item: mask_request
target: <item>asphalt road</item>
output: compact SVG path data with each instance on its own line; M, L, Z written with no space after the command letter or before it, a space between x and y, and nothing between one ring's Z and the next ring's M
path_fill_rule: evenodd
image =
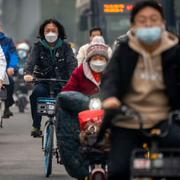
M30 136L31 126L32 123L30 113L28 108L25 113L19 113L16 107L13 107L12 110L15 115L8 119L4 119L3 128L0 128L0 180L44 180L48 179L44 176L43 157L43 153L41 147L41 138L33 138ZM54 158L53 165L53 172L49 179L52 180L74 180L68 176L63 166L56 163Z

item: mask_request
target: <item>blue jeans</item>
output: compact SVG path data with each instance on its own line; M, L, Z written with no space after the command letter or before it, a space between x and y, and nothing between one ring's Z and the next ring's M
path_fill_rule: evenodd
M44 83L39 83L35 85L33 89L33 91L30 97L31 111L31 113L33 121L33 127L38 128L42 127L41 126L41 118L42 120L41 114L40 116L37 112L37 98L42 97L48 97L49 95L49 85Z

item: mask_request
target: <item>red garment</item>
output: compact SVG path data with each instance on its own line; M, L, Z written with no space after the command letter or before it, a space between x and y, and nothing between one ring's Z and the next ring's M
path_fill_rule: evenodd
M83 66L82 64L81 66L77 67L73 72L69 80L65 86L63 87L62 91L77 91L82 93L86 95L92 95L99 92L99 86L89 79L88 79L84 73Z
M101 73L99 73L92 71L92 73L94 77L95 80L99 83L101 80Z

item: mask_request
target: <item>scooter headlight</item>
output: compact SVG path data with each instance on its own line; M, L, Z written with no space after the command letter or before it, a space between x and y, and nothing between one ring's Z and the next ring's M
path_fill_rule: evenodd
M94 110L100 110L102 108L102 104L100 99L96 98L92 98L94 99L91 99L89 105L89 109Z

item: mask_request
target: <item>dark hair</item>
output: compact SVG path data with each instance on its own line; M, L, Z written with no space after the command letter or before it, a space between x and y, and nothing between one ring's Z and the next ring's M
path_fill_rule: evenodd
M91 36L93 31L100 31L100 34L103 35L102 29L99 27L94 27L90 29L89 32L90 37Z
M43 39L45 38L44 34L44 30L46 25L52 23L56 25L58 29L58 38L61 38L63 40L67 38L66 35L65 30L62 24L55 19L48 19L44 21L41 25L39 29L39 36L42 40Z
M162 18L164 19L164 14L163 9L160 4L159 4L153 0L144 0L146 1L141 1L135 4L135 5L131 13L130 22L133 23L134 23L135 16L143 9L147 7L150 7L155 9L160 13Z

